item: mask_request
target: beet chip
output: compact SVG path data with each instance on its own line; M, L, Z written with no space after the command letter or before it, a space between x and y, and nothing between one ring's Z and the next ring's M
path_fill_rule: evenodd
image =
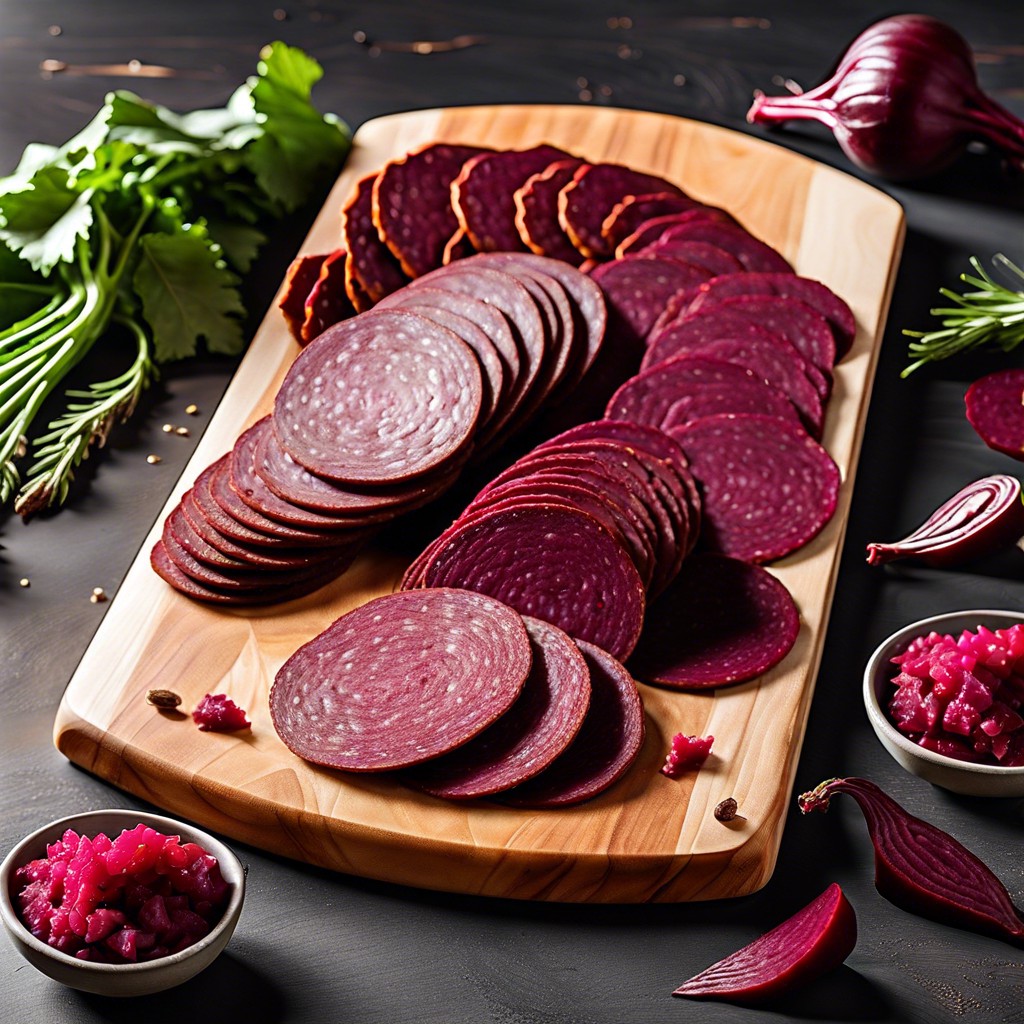
M991 373L975 381L968 389L965 396L966 417L981 439L991 448L1024 462L1024 370L1015 368Z

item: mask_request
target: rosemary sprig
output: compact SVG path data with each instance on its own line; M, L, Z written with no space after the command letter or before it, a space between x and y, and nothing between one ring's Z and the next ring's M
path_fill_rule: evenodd
M984 270L976 257L971 257L970 262L977 276L963 273L959 279L972 290L959 293L947 288L940 288L940 294L955 304L955 306L932 308L931 315L941 318L942 329L924 332L904 330L904 334L917 340L908 345L908 354L913 361L900 374L904 378L926 363L945 359L957 354L989 344L1009 352L1024 341L1024 271L1003 254L993 255L993 263L1021 281L1021 288L1015 290L998 282Z

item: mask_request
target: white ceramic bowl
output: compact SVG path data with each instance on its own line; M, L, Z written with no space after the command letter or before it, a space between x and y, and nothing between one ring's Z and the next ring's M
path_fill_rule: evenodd
M0 917L16 948L34 967L63 985L86 992L117 997L133 997L162 991L183 983L203 970L223 951L237 924L244 899L245 871L242 864L229 848L213 836L183 822L157 815L125 809L111 809L81 813L52 822L29 835L11 850L0 865ZM164 834L180 836L182 842L194 842L216 857L222 874L231 887L228 903L220 920L205 937L182 951L147 962L121 965L84 962L57 950L33 936L17 915L12 900L15 869L24 863L45 856L47 845L59 839L68 828L91 838L102 832L113 838L142 823Z
M1024 797L1024 767L1006 767L970 763L924 749L900 732L890 720L886 707L896 669L889 660L903 651L915 637L932 632L956 635L965 630L975 632L980 624L992 629L1005 628L1024 621L1024 613L985 609L960 611L938 615L911 623L887 638L873 653L865 669L863 688L864 701L869 720L880 741L897 762L913 774L953 792L967 795L989 797Z

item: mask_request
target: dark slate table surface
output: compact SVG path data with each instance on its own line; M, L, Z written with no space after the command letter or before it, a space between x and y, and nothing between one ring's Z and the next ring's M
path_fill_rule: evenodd
M484 1022L554 1024L656 1021L885 1021L987 1024L1024 1020L1024 952L1002 943L908 915L884 901L873 888L871 850L860 814L848 799L826 816L803 819L792 804L775 875L760 892L735 901L669 906L572 906L498 901L412 890L321 871L242 847L251 886L242 920L227 953L199 978L163 996L127 1003L82 995L51 983L0 941L0 1020L14 1024L114 1021L362 1022ZM519 0L515 3L291 0L149 3L0 0L0 174L9 172L28 141L62 142L87 120L110 88L126 86L176 109L219 105L252 68L260 45L278 37L313 53L327 69L315 100L356 127L372 117L402 110L466 103L541 102L605 104L662 111L756 132L743 121L754 88L777 91L782 78L816 85L855 32L894 9L883 2L668 2L664 0ZM888 633L921 616L964 608L1021 608L1024 603L1024 555L1014 550L971 570L869 569L863 561L867 541L898 537L970 479L1020 466L983 446L963 417L963 391L982 371L1020 363L1020 355L961 358L899 379L906 358L902 328L928 326L940 285L955 285L971 254L1024 259L1023 185L1002 180L993 161L974 156L929 181L897 185L872 181L904 204L909 228L871 404L833 613L796 782L797 793L832 775L865 775L976 851L1024 903L1024 801L959 798L904 773L878 744L861 709L860 676L869 653ZM39 825L79 809L136 805L132 798L67 763L51 744L51 723L61 695L107 606L88 600L95 586L113 595L197 441L163 434L159 427L188 401L211 413L234 367L211 359L171 369L148 395L139 415L84 467L65 510L30 522L0 519L0 848ZM768 1011L671 999L675 984L770 928L833 882L840 882L859 914L859 941L844 967ZM988 0L971 4L929 1L914 6L956 25L975 49L985 90L1024 116L1024 15L1018 5ZM271 245L244 287L254 328L315 213L315 206L275 232ZM771 135L779 143L852 172L829 135L808 126ZM480 37L472 47L424 56L388 43ZM132 60L173 69L173 76L131 80L122 67ZM159 467L144 464L148 451L163 456Z

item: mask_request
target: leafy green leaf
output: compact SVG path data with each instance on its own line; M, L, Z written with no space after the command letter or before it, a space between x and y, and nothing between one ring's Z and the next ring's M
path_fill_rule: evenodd
M231 355L239 353L244 345L240 316L245 313L237 289L238 279L214 253L203 230L196 229L172 235L149 233L140 238L141 257L132 282L142 301L143 315L153 331L154 359L160 363L195 355L197 339L203 338L211 351Z
M87 238L93 222L92 190L77 191L69 181L67 170L54 166L47 166L35 173L24 190L0 194L0 238L36 270L46 275L59 263L73 261L77 238Z
M250 226L227 220L210 220L207 225L211 238L222 247L224 256L232 267L241 273L247 272L256 258L261 247L267 241L264 233Z

